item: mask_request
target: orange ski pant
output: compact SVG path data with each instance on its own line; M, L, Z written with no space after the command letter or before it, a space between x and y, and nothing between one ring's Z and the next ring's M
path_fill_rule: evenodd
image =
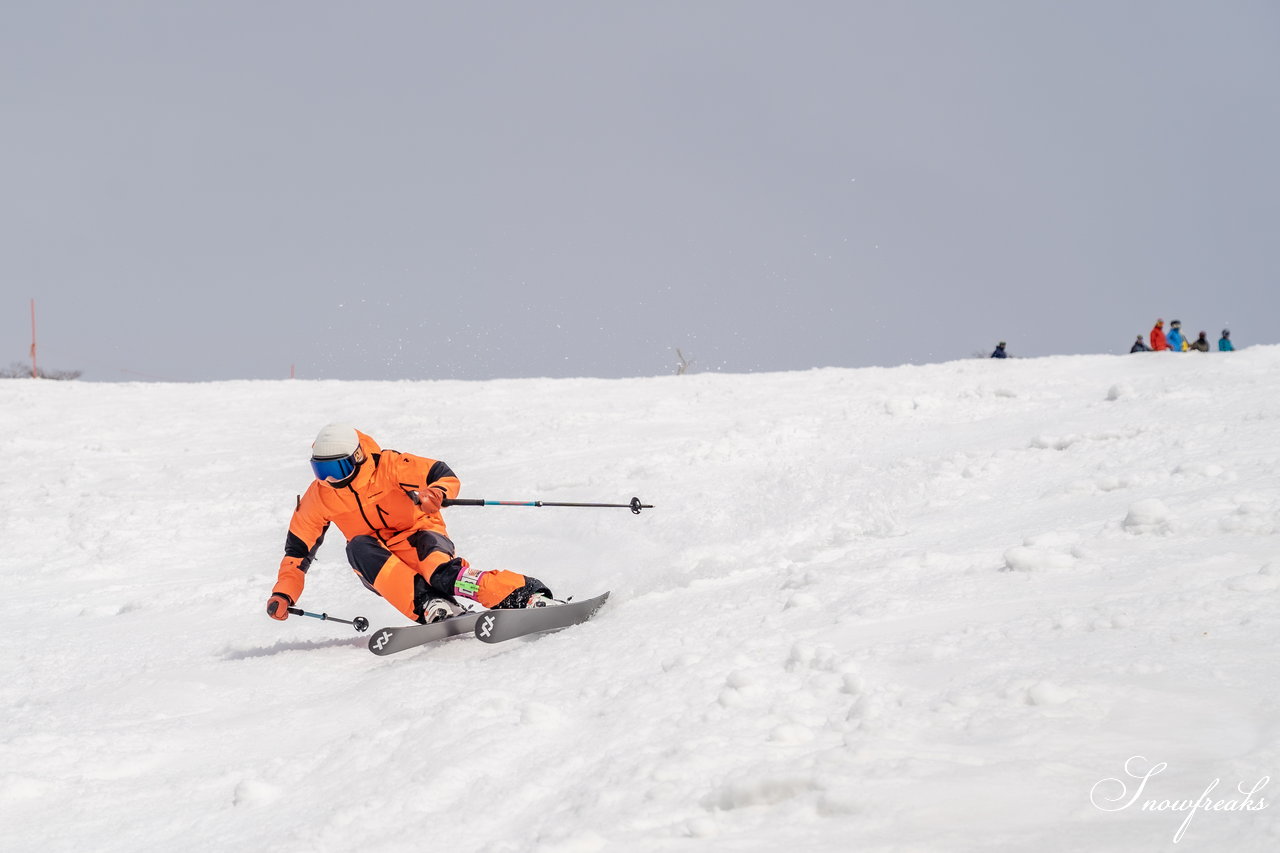
M424 603L431 598L443 598L453 601L459 596L469 598L488 608L498 607L515 592L529 586L530 579L521 574L503 570L478 571L470 568L465 559L455 556L453 542L441 534L420 530L399 547L391 548L372 535L357 536L347 543L347 557L353 570L365 585L410 619L420 622Z

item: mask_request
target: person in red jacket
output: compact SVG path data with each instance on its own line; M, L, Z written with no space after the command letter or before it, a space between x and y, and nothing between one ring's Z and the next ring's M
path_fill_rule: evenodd
M312 446L311 466L316 479L298 500L289 527L277 581L267 602L267 614L278 620L288 619L288 609L300 600L307 572L330 524L335 525L347 540L346 552L349 564L366 587L382 597L405 616L418 623L436 622L460 611L457 600L465 597L487 608L518 608L559 604L540 580L510 571L484 571L471 568L465 559L457 556L440 511L443 500L458 497L460 482L450 467L441 461L381 448L371 437L348 425L333 423L321 429Z
M1163 330L1163 320L1158 318L1150 334L1151 350L1156 351L1169 351L1169 346Z

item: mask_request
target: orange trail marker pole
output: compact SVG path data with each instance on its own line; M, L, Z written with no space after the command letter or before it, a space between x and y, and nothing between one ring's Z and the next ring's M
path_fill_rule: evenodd
M31 298L31 304L32 340L30 351L32 366L32 378L37 378L38 374L36 356L37 352L35 302L34 298Z

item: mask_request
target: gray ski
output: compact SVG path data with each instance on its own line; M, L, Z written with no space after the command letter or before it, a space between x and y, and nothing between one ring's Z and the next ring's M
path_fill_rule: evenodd
M385 628L374 631L369 640L368 649L376 655L389 655L430 642L461 634L468 634L473 632L479 612L468 612L432 624Z
M474 628L476 637L484 642L495 643L535 633L557 630L581 623L591 618L605 602L610 593L606 592L596 597L551 607L491 610L480 614Z

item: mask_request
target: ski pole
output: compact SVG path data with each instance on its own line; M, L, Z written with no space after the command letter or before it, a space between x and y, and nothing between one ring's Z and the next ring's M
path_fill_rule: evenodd
M308 612L296 607L288 607L289 614L311 617L326 621L333 621L353 625L357 632L363 632L367 630L369 626L368 620L364 617L357 617L353 620L347 620L330 616L326 613L314 613Z
M442 507L459 506L507 506L552 507L603 508L629 508L635 514L640 514L642 509L653 508L653 505L643 504L638 497L633 497L630 503L625 504L607 503L590 503L556 502L536 500L530 501L510 501L475 499L445 499L442 503Z

